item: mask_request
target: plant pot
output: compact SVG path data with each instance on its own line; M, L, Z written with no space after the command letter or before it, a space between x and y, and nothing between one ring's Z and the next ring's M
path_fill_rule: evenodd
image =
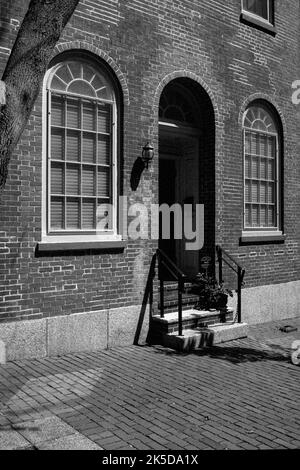
M224 293L218 293L215 298L215 304L214 308L215 308L218 310L225 309L227 305L228 299L228 295Z
M200 297L196 305L195 306L196 309L199 310L208 310L209 306L208 305L207 300L206 298L202 298Z
M216 291L216 289L210 288L204 288L197 292L199 296L197 304L195 308L199 310L225 310L227 306L228 299L228 295L222 292Z
M220 311L220 322L222 323L226 323L226 313L225 309L224 309Z

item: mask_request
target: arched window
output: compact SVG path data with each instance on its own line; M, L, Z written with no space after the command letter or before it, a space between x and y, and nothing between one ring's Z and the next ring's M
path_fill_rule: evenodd
M116 163L117 143L117 111L116 98L112 82L108 74L98 65L83 59L71 58L54 66L49 72L46 84L47 100L47 228L47 234L64 234L68 235L102 233L116 233L117 167Z
M198 123L198 119L197 112L193 95L187 91L184 87L177 84L170 84L165 89L161 97L159 108L159 116L160 122L171 122L192 127L197 127Z
M244 117L244 226L245 230L250 229L269 231L280 230L280 187L279 183L280 175L280 136L276 119L271 110L267 105L260 102L256 102L249 106Z

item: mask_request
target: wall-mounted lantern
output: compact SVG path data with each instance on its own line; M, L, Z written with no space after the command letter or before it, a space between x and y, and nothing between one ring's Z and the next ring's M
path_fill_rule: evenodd
M145 168L149 169L148 168L149 163L153 160L154 154L154 148L148 141L147 144L143 147L142 158L141 156L143 163L144 161Z

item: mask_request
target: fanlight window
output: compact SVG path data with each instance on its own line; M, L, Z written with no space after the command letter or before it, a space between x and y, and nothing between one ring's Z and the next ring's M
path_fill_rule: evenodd
M245 229L279 229L279 161L278 132L276 123L273 117L266 107L258 105L249 107L244 118L244 154L245 218L244 223Z
M96 98L103 100L114 101L114 96L113 91L110 85L104 77L98 71L88 64L72 61L60 65L56 71L51 81L51 89L54 91L70 94L75 94L92 98Z
M101 71L85 62L73 60L57 65L48 82L48 212L48 232L74 232L79 231L94 232L98 230L108 231L113 229L113 216L108 209L111 205L115 195L116 179L114 161L115 157L116 135L114 123L116 119L116 109L113 88L106 77ZM109 214L108 221L103 227L103 216Z
M244 126L250 129L264 132L268 133L272 133L277 134L276 126L272 117L269 112L265 109L259 106L251 106L248 110L245 116Z
M160 102L159 111L159 116L160 120L167 121L173 121L183 123L187 125L192 126L196 125L196 119L194 110L194 106L189 96L178 86L174 86L166 89L162 95Z

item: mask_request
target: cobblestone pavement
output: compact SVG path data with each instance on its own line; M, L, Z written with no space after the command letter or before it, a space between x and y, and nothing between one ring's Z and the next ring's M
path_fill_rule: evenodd
M300 449L300 366L293 365L290 360L291 345L294 340L300 340L300 318L250 328L249 337L185 356L160 347L139 347L135 346L100 352L75 354L54 358L13 362L0 366L0 449L24 448L35 449L85 449L128 450L139 449L152 450L265 449ZM298 327L298 331L290 334L279 332L279 325L291 324Z

